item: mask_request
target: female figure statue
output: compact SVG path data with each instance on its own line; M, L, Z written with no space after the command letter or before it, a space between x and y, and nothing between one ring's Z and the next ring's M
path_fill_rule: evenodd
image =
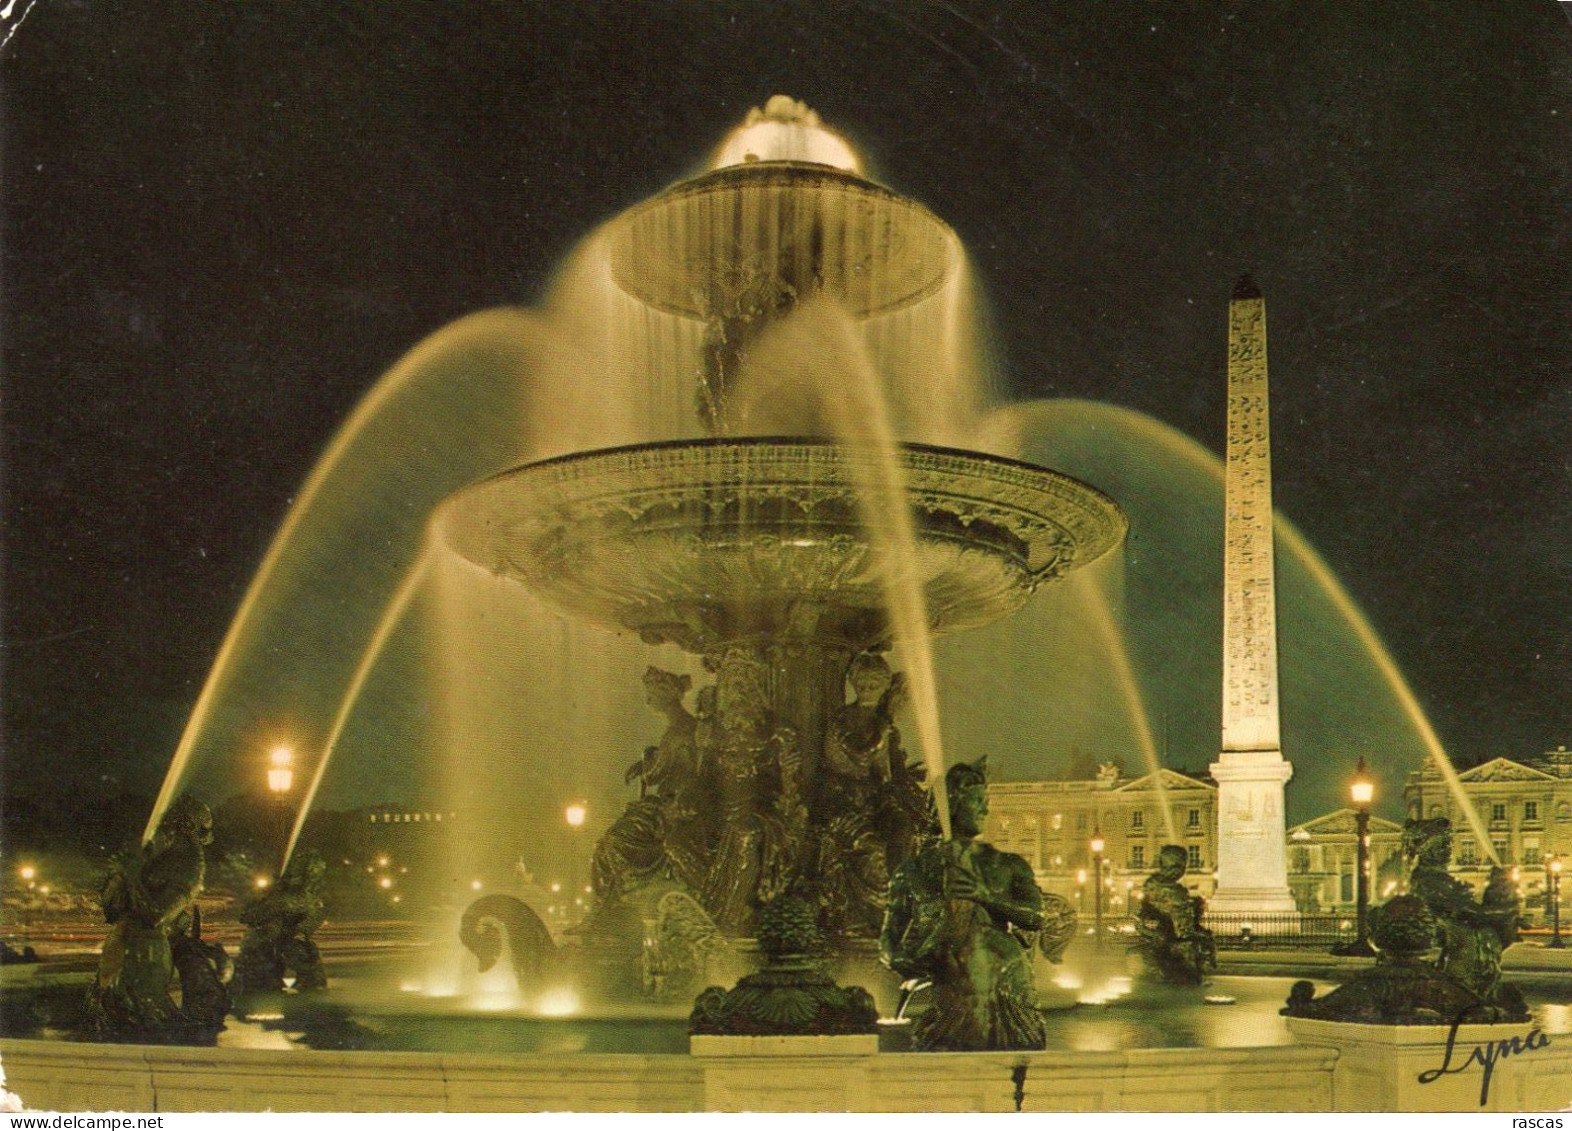
M643 677L647 704L668 721L661 739L627 770L625 781L639 781L640 793L597 844L592 863L592 885L602 901L616 897L628 884L660 875L669 875L697 890L706 871L710 805L705 804L696 735L699 720L685 708L684 699L691 686L691 678L650 666Z
M884 658L874 653L861 653L853 662L848 676L856 699L838 710L829 723L819 781L817 817L821 830L818 847L818 876L824 927L832 934L876 936L882 920L892 851L898 861L907 854L912 829L892 782L902 753L893 715L904 689L904 681L893 675Z
M826 737L821 789L826 812L870 811L877 787L891 781L891 747L899 743L893 719L893 704L900 690L888 664L880 655L864 652L853 661L848 675L855 697L854 702L840 707L831 720Z
M1045 1025L1037 1006L1029 953L1030 935L1044 926L1043 899L1027 862L1019 855L1000 851L978 839L988 810L985 759L974 765L956 764L946 774L953 839L920 851L898 868L890 885L889 904L880 942L884 962L904 979L931 981L934 995L930 1008L913 1020L913 1045L923 1050L1039 1049L1045 1044Z
M719 809L720 830L704 889L705 908L723 930L733 934L749 934L757 906L785 892L797 874L797 859L808 814L802 793L800 759L795 734L789 728L775 726L770 712L764 666L738 648L723 659L718 673L714 717L707 730L711 747L702 753L713 777Z

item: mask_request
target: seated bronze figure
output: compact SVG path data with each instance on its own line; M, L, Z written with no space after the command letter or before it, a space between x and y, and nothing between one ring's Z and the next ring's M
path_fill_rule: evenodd
M1036 1001L1030 951L1036 933L1044 927L1044 900L1027 862L1017 854L1003 852L978 839L988 810L985 763L953 765L946 776L953 839L923 849L898 868L893 878L880 942L883 961L906 981L930 981L933 995L928 1008L913 1019L912 1044L921 1051L956 1050L1040 1049L1045 1044L1045 1025Z

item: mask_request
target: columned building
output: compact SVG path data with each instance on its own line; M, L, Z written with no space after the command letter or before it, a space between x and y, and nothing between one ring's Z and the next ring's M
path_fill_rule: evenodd
M1113 916L1126 913L1131 894L1153 870L1160 846L1176 842L1186 849L1190 866L1184 882L1197 894L1211 896L1216 864L1216 785L1172 770L1161 770L1161 792L1154 774L1125 780L1112 765L1104 765L1095 781L1003 781L989 785L990 816L983 836L997 848L1019 854L1030 863L1040 888L1066 897L1088 916L1094 912L1096 873L1091 841L1095 834L1103 838L1103 909Z
M1476 827L1439 771L1431 763L1408 775L1403 797L1410 817L1447 817L1455 833L1451 871L1480 891L1489 878L1492 853L1504 866L1515 869L1524 906L1532 921L1544 920L1547 862L1555 856L1572 865L1572 752L1562 745L1553 751L1511 759L1500 757L1458 774L1459 786L1478 823Z
M1287 869L1289 887L1301 914L1353 914L1356 907L1358 852L1355 810L1345 807L1291 828L1288 834ZM1369 898L1372 906L1385 901L1403 889L1406 869L1402 848L1402 825L1373 815L1369 818Z

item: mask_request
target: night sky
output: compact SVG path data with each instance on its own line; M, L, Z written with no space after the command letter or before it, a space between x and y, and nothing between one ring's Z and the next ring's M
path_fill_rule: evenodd
M3 89L3 753L7 790L155 788L230 620L293 495L357 400L405 350L452 319L484 307L538 302L558 261L593 225L689 172L748 109L780 91L805 100L865 149L882 179L947 218L969 247L1013 390L1022 397L1087 397L1139 408L1222 453L1226 303L1235 277L1248 270L1266 291L1270 321L1276 502L1326 558L1383 637L1456 761L1534 753L1572 740L1572 417L1568 197L1572 26L1555 3L923 3L917 2L193 3L19 0L26 19L0 54Z

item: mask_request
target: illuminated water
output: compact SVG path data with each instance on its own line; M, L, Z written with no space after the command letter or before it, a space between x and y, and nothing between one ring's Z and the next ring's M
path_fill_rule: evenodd
M590 234L566 262L541 311L483 311L432 334L380 380L333 439L291 508L240 605L183 735L148 828L183 787L219 798L260 781L265 751L284 743L298 754L292 851L312 803L406 799L466 815L465 833L422 896L456 909L477 890L506 890L518 865L575 892L587 876L590 847L630 797L622 772L661 728L642 703L641 672L649 664L708 680L695 656L570 623L524 592L441 550L423 558L427 516L453 491L510 466L565 452L709 434L819 433L885 455L861 490L867 524L882 547L900 666L915 691L907 727L937 782L945 761L988 756L995 778L1035 778L1061 770L1077 748L1104 760L1127 756L1141 770L1202 767L1216 757L1220 703L1221 461L1152 417L1084 400L1005 405L988 366L965 253L943 227L928 234L904 203L878 198L828 225L835 237L811 267L839 281L837 301L803 301L723 369L733 382L724 413L702 397L717 347L704 322L684 310L686 277L634 271L663 243L726 248L711 200L694 195L655 224L615 223ZM930 642L922 593L904 569L912 536L891 454L899 441L921 441L1021 457L1087 480L1119 500L1133 520L1125 561L1046 589L1018 615L983 630ZM1401 776L1422 757L1434 760L1475 824L1440 742L1371 625L1303 537L1278 517L1284 751L1297 769L1289 800L1304 816L1337 806L1355 756L1366 753L1387 799L1401 797ZM739 231L766 233L759 254L804 285L814 277L792 249L822 229L791 212L794 188L766 183L739 196ZM898 271L869 275L870 233L909 224ZM591 819L573 831L560 818L566 803L585 802ZM1176 841L1172 810L1162 803L1165 832Z

